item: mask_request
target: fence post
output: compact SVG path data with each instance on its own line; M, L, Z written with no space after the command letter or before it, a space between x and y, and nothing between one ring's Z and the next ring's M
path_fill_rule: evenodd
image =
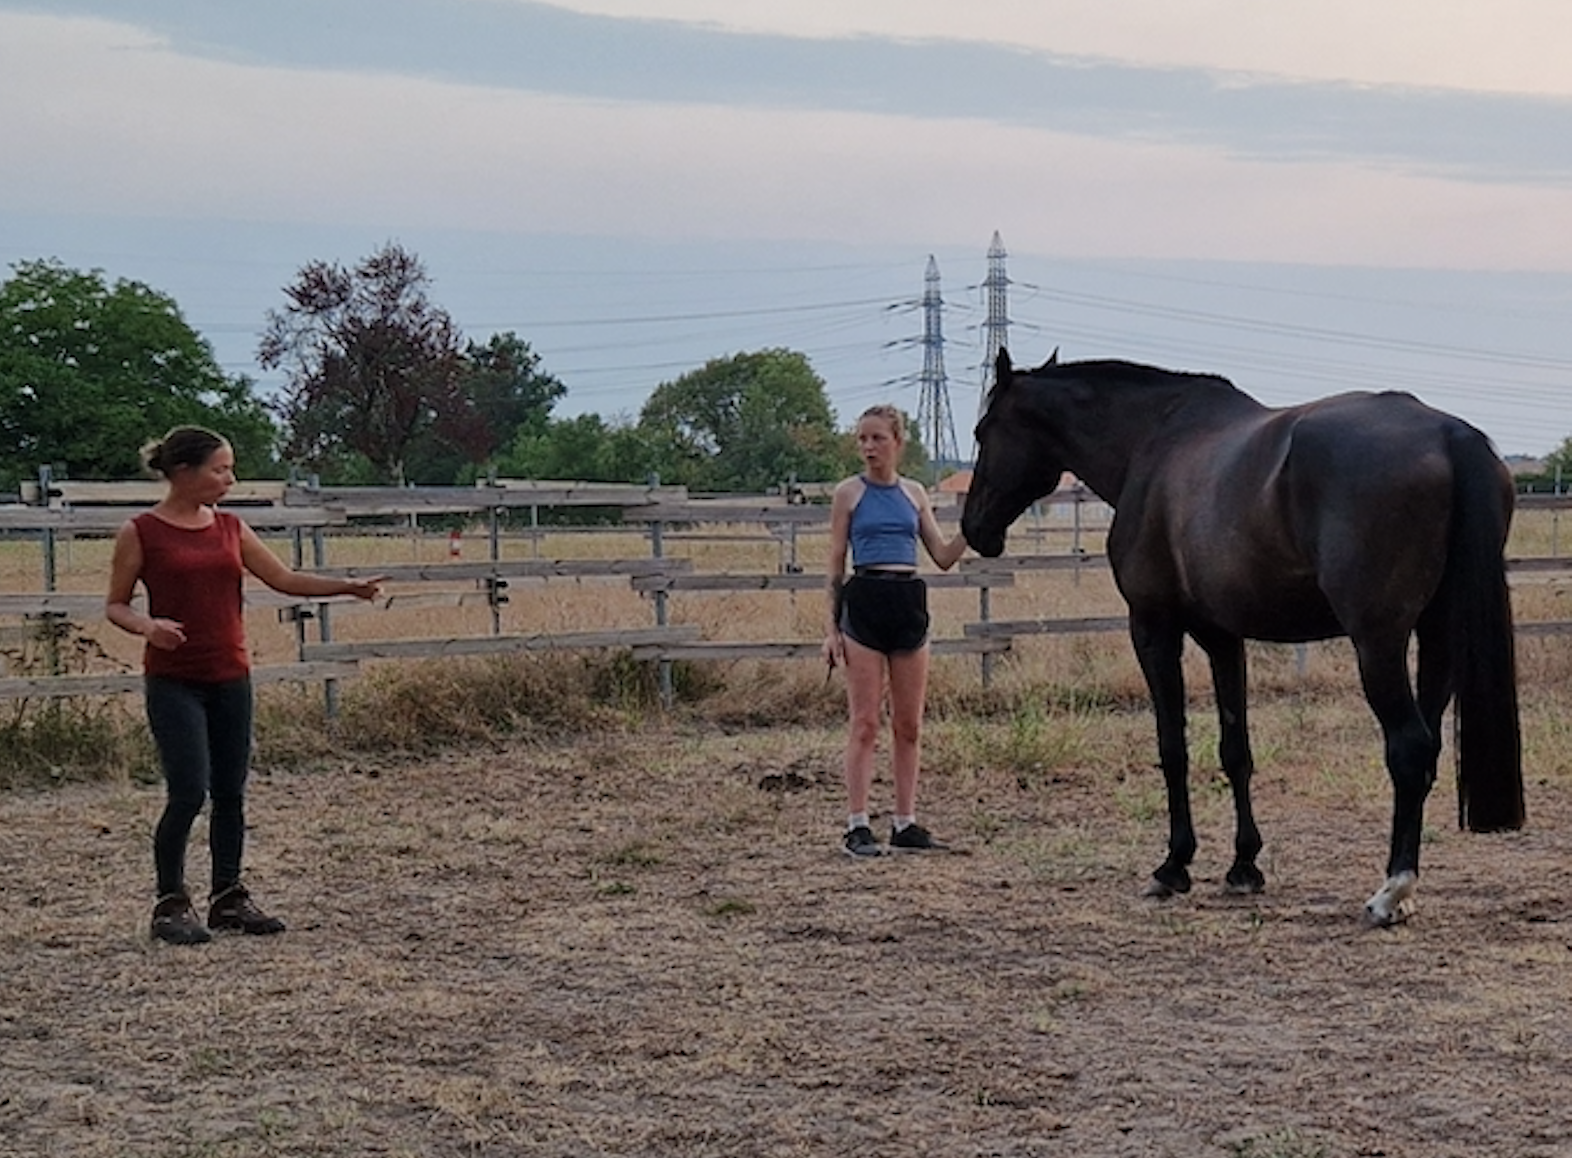
M54 592L56 588L57 575L55 545L56 537L54 527L46 525L41 532L41 543L43 550L44 585L47 592ZM49 509L52 480L52 467L45 465L38 468L39 488L39 501L45 510Z
M1072 550L1078 562L1073 572L1073 585L1079 587L1081 579L1081 570L1080 561L1084 559L1086 554L1083 544L1083 527L1082 508L1085 501L1086 489L1078 479L1072 488L1073 498L1073 539Z
M671 660L663 658L658 661L658 676L660 696L663 706L668 710L674 705L674 692ZM663 523L658 520L650 523L650 535L652 559L664 559L663 540ZM662 587L654 591L656 626L662 628L668 625L667 591ZM652 474L649 479L649 485L652 489L659 486L659 475Z
M498 574L494 572L487 580L488 605L490 610L492 636L501 635L501 606L508 602L508 597L505 593L509 583ZM499 506L493 506L490 511L489 546L490 560L495 567L500 561L500 522L505 508Z
M792 521L788 523L787 542L789 557L782 569L785 574L800 574L803 570L798 554L798 522ZM795 471L790 474L783 490L788 506L805 505L806 498Z
M327 621L327 605L319 604L296 604L293 615L297 661L304 663L307 640L307 620L319 617L319 637L322 642L330 642L331 631ZM291 559L293 568L299 570L305 567L304 529L296 525L290 529ZM324 680L324 710L329 720L335 718L338 701L335 681ZM314 566L321 567L325 562L325 543L322 529L313 528L313 550ZM307 477L304 486L314 492L320 488L319 476L312 474ZM291 471L291 483L295 482Z
M1559 557L1559 538L1560 506L1558 502L1552 509L1551 552L1552 558ZM1555 470L1554 487L1553 493L1558 497L1563 493L1561 464L1558 462Z
M40 617L41 622L47 674L52 677L62 675L61 666L57 617L46 613ZM44 526L41 535L45 592L54 593L57 588L57 538L55 529L51 526ZM46 511L49 507L52 478L52 466L44 465L38 468L40 502Z
M986 624L990 621L991 609L991 587L985 583L979 587L979 619L981 623ZM991 686L993 667L993 656L991 652L985 651L981 653L981 679L982 685L985 690Z
M339 702L339 691L337 681L331 678L324 680L324 699L326 716L330 720L336 719ZM312 531L313 555L314 567L320 569L327 565L326 538L323 527L314 527ZM319 630L319 641L325 644L331 642L330 605L323 603L316 606Z

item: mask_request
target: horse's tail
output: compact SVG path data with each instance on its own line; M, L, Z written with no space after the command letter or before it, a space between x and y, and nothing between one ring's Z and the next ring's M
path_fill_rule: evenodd
M1459 826L1481 832L1522 828L1525 816L1513 620L1502 550L1512 513L1495 484L1502 467L1485 437L1469 427L1453 427L1449 437L1454 483L1451 535L1444 582L1450 596L1452 676L1456 699Z

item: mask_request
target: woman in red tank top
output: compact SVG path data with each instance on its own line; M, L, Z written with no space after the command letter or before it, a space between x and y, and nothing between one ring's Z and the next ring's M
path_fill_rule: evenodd
M279 592L306 597L348 594L370 600L378 595L380 578L346 580L291 571L238 517L215 507L235 482L233 450L221 436L199 427L178 427L142 449L146 468L168 481L168 492L156 506L126 522L116 536L105 616L124 631L144 637L145 703L167 788L167 801L153 838L158 892L150 928L153 938L182 945L209 941L211 928L261 934L283 932L284 923L260 910L243 884L244 794L252 742L252 694L243 620L243 573L248 572ZM198 919L185 884L185 850L195 818L209 800L212 885L206 924ZM139 582L147 595L145 612L131 602Z

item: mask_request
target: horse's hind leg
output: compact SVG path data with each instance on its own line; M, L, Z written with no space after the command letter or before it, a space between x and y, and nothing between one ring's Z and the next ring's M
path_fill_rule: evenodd
M1210 661L1219 718L1219 758L1231 788L1236 814L1235 859L1226 876L1227 891L1242 894L1264 891L1265 879L1256 863L1263 841L1254 818L1250 790L1254 767L1248 732L1247 704L1246 655L1243 639L1226 634L1196 634Z
M1442 740L1442 724L1445 711L1455 692L1453 673L1453 644L1448 619L1449 609L1440 600L1432 602L1421 616L1415 631L1417 662L1417 702L1421 716L1429 730L1438 755ZM1432 766L1431 779L1435 779L1436 771Z
M1188 790L1188 755L1185 734L1185 712L1182 661L1183 633L1164 621L1131 614L1131 638L1150 692L1157 726L1159 757L1166 789L1170 826L1167 858L1154 872L1144 895L1162 898L1189 891L1192 884L1188 868L1195 854L1196 844Z
M1439 741L1422 714L1412 691L1407 668L1405 638L1355 639L1364 691L1381 727L1385 741L1385 757L1394 792L1394 800L1387 875L1384 884L1366 903L1366 914L1374 925L1392 925L1404 916L1417 879L1424 804L1435 777Z

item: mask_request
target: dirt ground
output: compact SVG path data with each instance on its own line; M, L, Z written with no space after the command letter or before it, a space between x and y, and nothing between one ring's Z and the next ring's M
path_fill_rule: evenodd
M838 731L779 728L731 735L675 729L454 755L421 763L258 775L251 797L250 881L257 896L290 922L288 934L176 949L148 941L149 834L161 800L157 787L83 786L0 797L0 1154L22 1156L457 1155L1105 1155L1250 1158L1572 1154L1572 928L1566 884L1572 799L1565 785L1530 784L1531 825L1523 834L1483 837L1456 832L1449 792L1432 797L1417 914L1394 930L1364 929L1360 905L1379 882L1389 813L1384 782L1311 792L1314 752L1282 753L1258 782L1269 891L1244 900L1221 893L1231 829L1223 797L1199 790L1202 843L1192 895L1162 904L1138 897L1166 836L1145 754L1133 754L1127 779L1067 769L1036 777L931 767L924 782L924 818L962 851L855 863L839 853ZM199 827L192 881L206 885Z

